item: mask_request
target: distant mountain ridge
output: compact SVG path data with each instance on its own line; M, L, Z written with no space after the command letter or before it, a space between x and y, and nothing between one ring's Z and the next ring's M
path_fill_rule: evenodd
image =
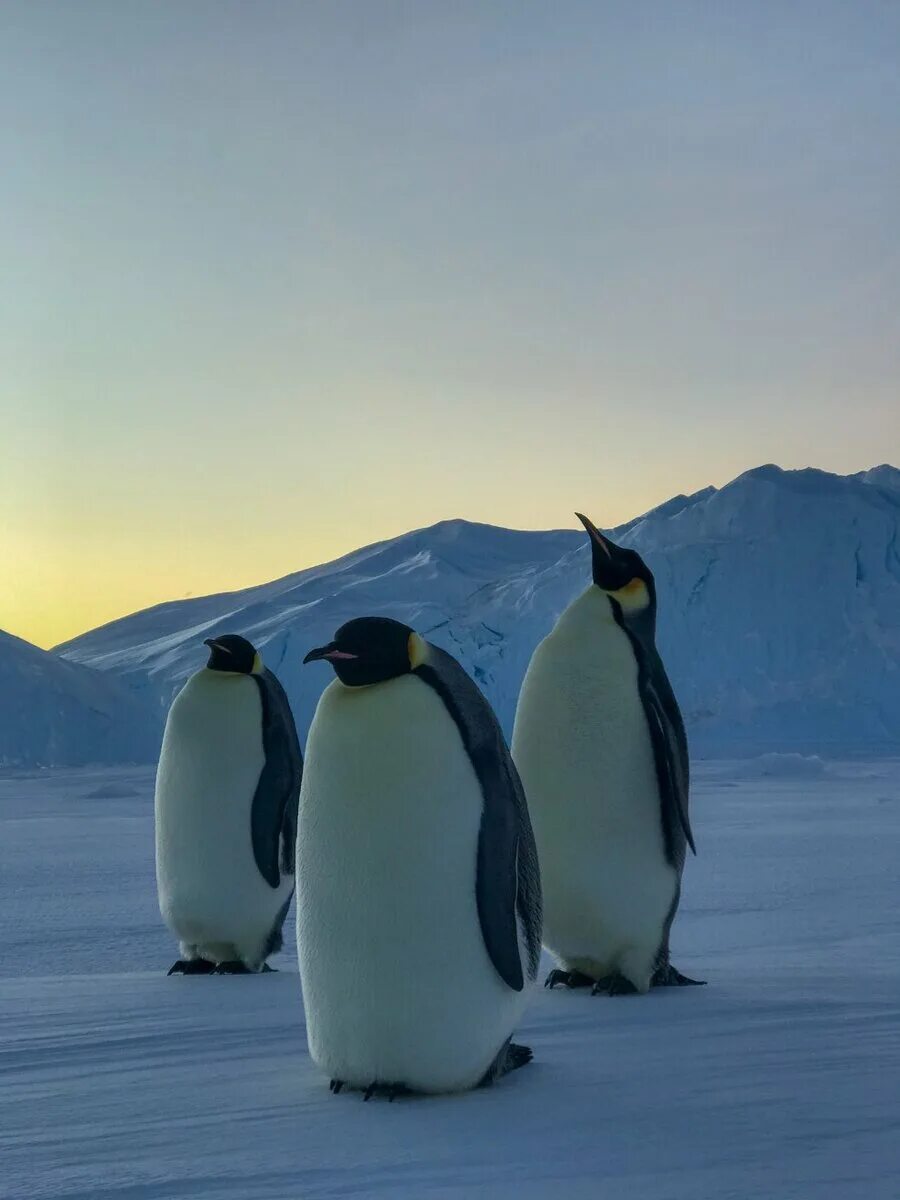
M763 465L721 487L677 497L609 532L641 552L656 575L660 604L659 641L697 753L742 754L784 749L823 753L898 753L900 733L900 471L887 464L848 476ZM129 757L141 739L127 723L143 719L155 750L168 703L185 678L205 661L204 638L224 631L242 632L260 647L267 663L284 680L303 737L319 694L329 677L324 667L301 667L305 650L330 638L338 625L356 614L389 615L407 622L458 657L483 687L509 733L522 676L534 647L569 601L590 583L589 552L583 532L574 530L526 532L452 519L362 548L333 561L242 591L169 602L110 623L56 648L62 663L86 669L135 701L140 718L123 706L121 748L107 738L109 762Z
M159 704L140 689L131 688L118 678L66 660L0 630L0 766L88 765L94 763L151 760L158 746Z

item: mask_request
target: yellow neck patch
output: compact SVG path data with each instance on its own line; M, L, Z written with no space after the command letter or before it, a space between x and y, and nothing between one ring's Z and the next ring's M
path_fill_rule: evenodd
M263 661L259 652L256 652L254 659L251 674L261 674L264 669Z
M636 576L623 587L608 594L617 601L624 613L641 611L649 605L649 595L645 582Z
M408 641L408 656L411 669L414 670L425 662L427 655L427 643L420 635L413 631L410 635Z

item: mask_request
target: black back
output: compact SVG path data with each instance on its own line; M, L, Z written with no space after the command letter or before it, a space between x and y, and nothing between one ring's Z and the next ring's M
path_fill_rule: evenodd
M414 669L414 674L436 691L459 730L465 748L477 776L484 799L477 854L476 893L479 920L486 949L499 975L513 990L521 991L525 982L521 958L517 914L523 930L528 959L527 979L535 979L540 955L542 930L542 899L537 852L524 791L495 714L476 684L453 657L429 643L429 661Z
M293 875L298 807L303 764L298 735L286 693L275 675L265 668L262 673L251 676L258 685L262 709L262 727L265 761L252 802L251 831L254 856L261 875L274 889L279 886L281 873Z

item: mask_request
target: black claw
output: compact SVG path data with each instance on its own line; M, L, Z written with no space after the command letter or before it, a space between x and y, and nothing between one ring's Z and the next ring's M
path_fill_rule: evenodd
M213 973L216 964L201 958L188 960L177 960L167 972L167 977L177 974L192 975L209 974Z
M373 1081L365 1090L363 1096L364 1101L368 1101L373 1097L385 1097L391 1103L399 1096L410 1094L410 1090L404 1083L382 1083L378 1081Z
M510 1071L518 1069L530 1063L533 1058L533 1052L530 1047L523 1045L510 1042L507 1048L507 1069Z
M606 992L611 997L636 994L638 990L632 982L620 974L615 974L608 981Z
M544 986L552 990L558 983L570 989L590 986L593 982L589 976L577 971L568 971L556 968L549 973L545 982Z
M707 981L696 980L685 976L670 964L660 968L653 975L652 986L659 987L705 986Z
M217 964L212 973L218 975L241 975L254 973L240 960L231 960Z

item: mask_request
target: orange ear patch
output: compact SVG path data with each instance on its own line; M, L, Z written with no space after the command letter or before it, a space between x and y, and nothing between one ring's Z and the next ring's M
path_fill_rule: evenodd
M424 662L427 656L427 644L420 635L413 631L410 635L408 641L408 656L411 669L415 670L420 665Z
M649 595L646 585L643 580L638 577L634 577L624 586L611 594L618 602L624 611L633 613L643 610L649 603Z

